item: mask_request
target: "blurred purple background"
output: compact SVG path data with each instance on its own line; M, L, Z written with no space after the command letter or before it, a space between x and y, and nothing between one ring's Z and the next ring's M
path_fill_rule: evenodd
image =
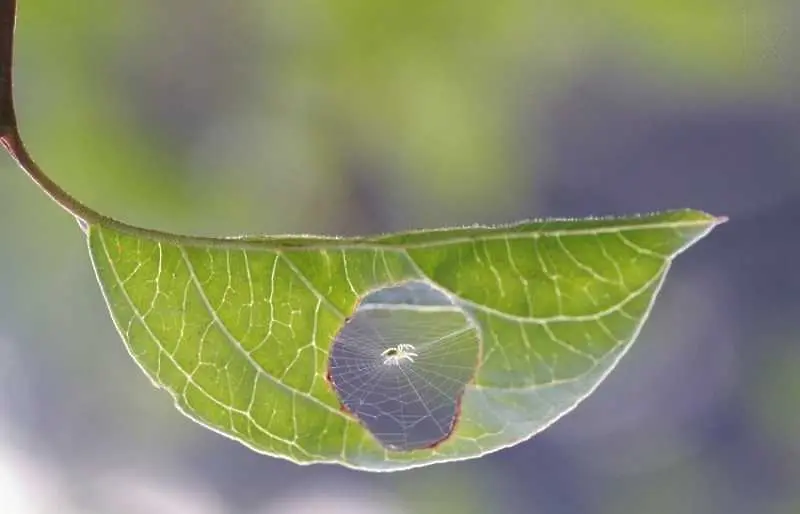
M126 353L104 307L78 227L5 159L0 170L0 263L0 511L12 514L47 513L489 513L800 513L800 111L800 3L793 1L608 0L604 3L509 0L471 4L450 0L240 0L100 1L19 0L16 85L20 127L33 153L52 177L88 205L135 224L194 234L285 233L357 234L538 217L622 214L692 206L732 220L677 260L638 342L601 387L572 413L527 443L476 460L387 475L370 475L328 466L304 467L258 455L185 419L149 382Z

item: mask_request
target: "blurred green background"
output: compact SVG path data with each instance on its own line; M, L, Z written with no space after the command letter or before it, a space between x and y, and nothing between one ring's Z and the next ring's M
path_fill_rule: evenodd
M688 206L730 216L732 221L677 261L639 341L599 390L571 414L528 443L476 460L390 475L368 475L326 466L306 468L258 455L183 418L149 382L126 353L105 309L78 226L30 183L7 157L0 164L0 434L0 511L15 514L44 513L485 513L796 513L800 511L800 278L798 270L800 209L800 4L794 0L609 0L460 2L455 0L158 0L116 1L20 0L16 54L16 93L21 130L34 156L58 183L97 210L132 223L172 231L210 235L281 233L361 234L456 224L505 222L529 217L622 214Z

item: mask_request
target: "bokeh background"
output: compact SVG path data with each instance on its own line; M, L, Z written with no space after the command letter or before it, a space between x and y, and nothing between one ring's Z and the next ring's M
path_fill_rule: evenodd
M454 0L81 0L19 0L16 79L20 127L32 152L52 177L86 203L110 215L144 226L205 235L280 233L361 234L456 224L504 222L533 217L622 214L691 206L732 219L678 260L637 343L603 385L575 411L527 443L476 460L387 475L370 475L329 466L302 467L260 455L194 424L175 411L167 394L155 390L124 350L98 290L80 229L3 157L0 166L0 511L9 514L273 513L745 513L796 514L800 509L800 3L795 0L499 0L491 3Z

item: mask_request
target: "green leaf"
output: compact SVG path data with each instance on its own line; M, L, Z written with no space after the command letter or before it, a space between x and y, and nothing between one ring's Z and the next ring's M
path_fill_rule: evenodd
M527 440L568 412L595 389L633 343L649 313L673 258L725 220L696 211L684 210L636 217L530 222L498 227L472 227L414 232L368 238L279 237L206 240L139 234L94 223L88 231L91 255L113 319L131 355L156 385L169 391L180 410L193 419L260 452L302 463L328 462L370 471L388 471L480 456Z

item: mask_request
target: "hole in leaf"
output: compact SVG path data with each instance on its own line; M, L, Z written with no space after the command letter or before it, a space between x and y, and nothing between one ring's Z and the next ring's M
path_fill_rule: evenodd
M434 447L449 439L458 421L461 400L466 386L473 379L479 359L481 342L478 328L472 318L447 294L425 282L412 281L372 291L364 297L355 311L335 337L331 348L328 376L343 408L356 417L383 446L395 452Z

